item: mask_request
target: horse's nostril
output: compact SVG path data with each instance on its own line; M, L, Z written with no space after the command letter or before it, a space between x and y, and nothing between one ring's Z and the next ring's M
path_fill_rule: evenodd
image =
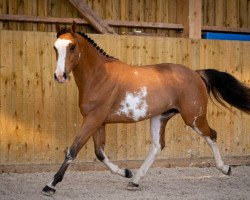
M63 74L64 79L67 79L67 76L65 72Z
M54 79L57 80L57 77L55 72L54 75Z

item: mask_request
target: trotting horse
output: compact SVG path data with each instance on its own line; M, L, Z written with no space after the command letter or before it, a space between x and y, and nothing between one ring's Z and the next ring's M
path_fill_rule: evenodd
M109 56L90 38L86 34L75 31L75 24L74 22L71 29L57 27L57 39L54 45L57 57L57 65L54 76L58 82L63 83L67 80L69 73L73 72L74 77L79 93L79 108L84 119L81 127L72 145L66 152L65 159L61 167L50 182L44 187L42 192L46 195L51 195L55 193L55 186L62 180L66 170L90 137L93 137L95 149L95 153L98 159L106 165L112 173L120 175L124 177L131 178L133 173L128 169L122 169L111 162L105 154L104 150L105 138L105 125L109 123L128 123L140 121L146 119L150 119L152 140L152 147L146 159L136 174L128 184L128 189L134 189L138 187L140 179L145 175L149 168L165 145L164 136L166 124L170 118L179 113L186 124L207 141L214 155L216 166L223 174L230 175L231 171L230 166L224 164L216 143L217 132L209 126L206 118L208 97L211 93L219 103L224 104L223 100L235 107L245 112L250 113L250 88L246 86L227 73L209 69L194 71L182 65L167 63L140 67L128 65L114 58Z

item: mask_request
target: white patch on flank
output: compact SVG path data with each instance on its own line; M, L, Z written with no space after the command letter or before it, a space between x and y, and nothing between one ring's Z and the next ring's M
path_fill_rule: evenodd
M146 101L147 93L147 89L146 87L142 87L138 92L134 92L134 93L127 92L125 98L121 103L121 107L117 113L119 115L124 114L128 117L132 118L136 121L140 119L141 118L145 117L148 109L148 105Z
M64 39L60 39L60 38L58 39L57 40L54 45L57 50L58 54L57 66L56 71L55 70L56 75L62 75L64 73L65 69L66 50L67 46L71 43L73 42L70 40Z
M137 75L138 75L138 71L135 71L134 74Z

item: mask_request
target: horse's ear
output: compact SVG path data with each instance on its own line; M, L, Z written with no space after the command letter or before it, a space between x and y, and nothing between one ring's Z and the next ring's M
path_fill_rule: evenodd
M73 34L77 33L76 32L76 23L77 22L73 21L72 30Z
M60 31L60 27L58 23L56 23L56 32L58 33Z

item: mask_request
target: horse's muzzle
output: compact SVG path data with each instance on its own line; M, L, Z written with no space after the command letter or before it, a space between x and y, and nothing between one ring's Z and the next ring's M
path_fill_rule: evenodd
M67 79L68 78L66 73L64 71L63 75L61 75L57 76L55 72L54 75L54 79L59 82L62 83L64 83Z

